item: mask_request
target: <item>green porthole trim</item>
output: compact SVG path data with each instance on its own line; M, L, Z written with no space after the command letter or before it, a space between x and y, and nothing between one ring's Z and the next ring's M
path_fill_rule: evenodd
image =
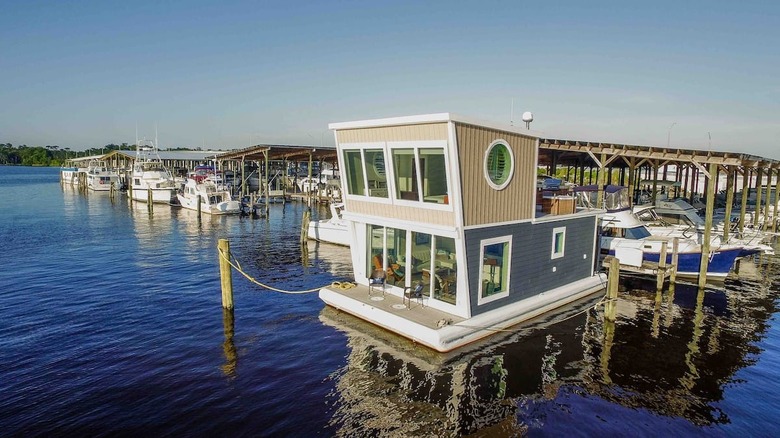
M484 168L485 177L489 185L496 190L500 190L504 188L508 185L512 178L514 170L514 157L511 149L504 140L495 140L488 148L485 155Z

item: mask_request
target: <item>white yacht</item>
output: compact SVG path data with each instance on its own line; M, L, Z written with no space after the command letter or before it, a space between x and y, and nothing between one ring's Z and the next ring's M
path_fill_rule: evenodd
M155 143L149 140L143 140L137 142L136 157L133 167L130 185L133 200L146 202L151 195L152 202L169 204L176 201L176 186L175 179L167 168L162 163Z

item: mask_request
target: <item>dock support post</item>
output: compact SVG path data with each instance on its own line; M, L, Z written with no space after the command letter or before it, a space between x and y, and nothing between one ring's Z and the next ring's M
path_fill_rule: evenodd
M311 218L311 212L307 209L304 213L302 221L301 229L300 240L301 245L305 245L308 239L308 233L309 225Z
M698 286L703 289L706 284L710 251L710 243L713 219L714 201L715 196L714 192L715 180L717 179L718 165L715 163L710 163L708 171L707 185L706 208L704 231L701 248L701 257Z
M741 199L741 206L739 222L739 229L740 237L742 237L744 231L745 223L745 217L747 206L750 178L750 170L747 168L743 168L742 192Z
M666 274L666 270L667 266L666 263L668 247L668 242L664 241L662 243L657 272L657 292L662 290Z
M109 196L112 201L114 200L115 196L115 182L111 181L110 184Z
M147 206L149 213L153 212L153 193L151 188L148 188L147 193Z
M226 309L234 309L233 300L232 273L229 261L230 253L230 245L228 239L220 239L218 242L218 252L220 271L222 298L222 306Z
M730 219L734 197L735 173L732 166L727 166L727 172L726 201L723 232L723 242L728 242L729 238L730 228L731 223Z
M610 321L615 321L616 317L616 303L618 292L620 269L620 263L618 259L613 256L610 260L608 275L608 285L607 302L605 306L605 318Z
M773 219L771 231L776 233L777 229L777 225L780 218L778 218L778 203L780 203L780 168L777 171L776 179L775 192L775 196L773 206Z
M759 228L759 221L761 214L762 196L762 192L761 188L763 176L763 169L759 166L757 170L756 189L756 205L755 210L753 214L753 228L757 231Z
M201 219L202 205L202 199L200 195L198 195L197 206L197 215L198 219Z
M676 277L678 265L679 237L673 237L672 256L672 262L670 278L670 285L674 285L676 281Z

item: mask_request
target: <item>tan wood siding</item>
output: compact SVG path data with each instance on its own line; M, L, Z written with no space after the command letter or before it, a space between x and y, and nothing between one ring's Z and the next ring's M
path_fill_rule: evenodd
M400 206L381 203L352 200L348 201L347 210L351 213L368 215L391 219L417 222L450 227L454 227L454 213L450 211L433 210L420 207Z
M383 142L408 141L418 141L441 140L445 141L448 139L447 128L447 123L432 123L427 124L396 126L342 130L338 131L339 144L356 143Z
M456 123L457 146L460 163L464 221L464 226L478 225L530 219L534 218L534 208L536 184L536 138L470 125ZM514 156L514 172L511 182L502 190L495 190L487 182L484 175L484 159L488 146L494 141L500 139L505 140L511 149Z

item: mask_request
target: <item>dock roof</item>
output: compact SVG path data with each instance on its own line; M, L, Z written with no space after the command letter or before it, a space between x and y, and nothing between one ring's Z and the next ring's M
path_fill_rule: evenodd
M314 161L322 161L332 163L337 161L336 147L324 146L317 147L313 146L283 145L260 144L242 149L225 152L219 154L214 158L217 160L244 160L255 161L264 160L267 154L269 160L280 161L280 160L295 161L308 161L310 157Z
M631 160L636 165L659 163L659 165L685 163L692 163L703 166L712 163L723 166L741 166L747 168L759 167L776 169L780 169L780 161L773 159L742 153L689 149L607 143L562 139L540 138L540 164L550 164L553 160L559 165L591 165L598 167L597 162L602 154L606 155L609 165L615 167L628 167Z

